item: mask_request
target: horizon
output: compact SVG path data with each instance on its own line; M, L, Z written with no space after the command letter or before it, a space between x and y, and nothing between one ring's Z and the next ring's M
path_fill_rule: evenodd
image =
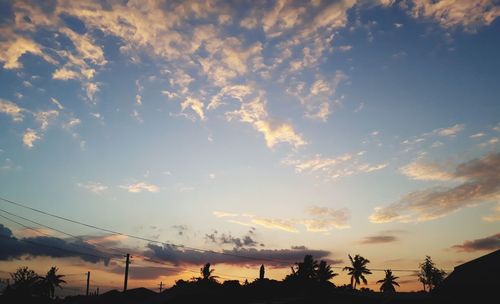
M161 281L168 288L178 280L196 277L204 263L212 263L216 276L242 281L258 278L260 264L265 264L267 278L280 280L290 273L290 267L308 254L331 264L338 275L331 280L338 286L349 283L350 277L341 268L349 265L348 254L359 254L370 260L367 287L378 291L385 269L392 269L399 280L398 291L420 291L423 287L413 272L430 255L438 268L451 272L455 266L500 249L500 55L500 6L497 1L368 0L227 2L223 1L42 1L0 1L0 240L0 279L24 265L42 274L55 265L69 282L61 292L72 294L85 290L86 271L91 271L92 285L103 291L122 288L126 252L133 256L128 279L128 288L145 287L156 291Z

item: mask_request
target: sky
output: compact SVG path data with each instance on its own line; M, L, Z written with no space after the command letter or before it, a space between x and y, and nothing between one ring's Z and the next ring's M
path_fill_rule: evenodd
M92 272L91 288L120 289L123 283L124 253L132 253L129 287L157 288L160 281L170 287L177 279L195 277L203 263L211 262L221 279L254 280L262 263L267 266L266 276L280 280L290 272L290 265L309 254L333 264L338 275L332 281L339 286L350 281L340 268L349 264L348 254L360 254L370 260L369 268L415 270L427 254L445 270L500 248L500 55L500 3L496 0L468 0L204 1L1 1L0 6L0 197L73 220L150 240L146 241L108 233L35 212L0 200L0 278L24 264L43 274L50 265L57 265L68 280L67 292L81 292L87 270ZM395 272L404 291L422 289L412 271ZM384 271L375 271L367 279L374 290ZM225 255L190 250L186 247L229 253Z

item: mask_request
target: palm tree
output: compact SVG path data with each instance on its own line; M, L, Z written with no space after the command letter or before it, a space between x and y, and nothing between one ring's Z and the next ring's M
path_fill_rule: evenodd
M318 266L317 262L313 259L312 255L306 255L304 258L303 262L296 263L297 269L296 273L299 278L304 279L309 279L313 278L315 274L315 270L316 270Z
M331 265L328 265L326 261L321 261L318 266L316 272L316 279L320 282L327 282L334 277L338 275L331 269Z
M348 255L352 265L352 267L344 267L344 272L345 270L349 271L348 275L351 275L351 285L355 290L358 283L359 285L360 283L360 278L366 286L367 282L367 281L364 275L367 274L365 275L372 274L370 270L366 268L366 266L370 261L366 259L358 254L355 255L354 259L352 258L350 254Z
M210 269L211 265L210 263L206 263L200 270L202 276L201 279L203 281L217 281L215 280L217 277L212 275L212 274L214 271L214 269Z
M385 270L385 278L381 280L377 281L377 283L382 283L381 288L380 286L380 291L386 293L395 293L396 291L394 286L400 286L395 280L399 278L394 276L393 277L392 270L388 269L389 270Z
M54 298L55 290L56 287L62 288L61 284L67 282L62 279L65 276L57 274L58 268L54 266L49 270L44 278L42 278L43 282L42 284L43 284L47 291L50 298Z

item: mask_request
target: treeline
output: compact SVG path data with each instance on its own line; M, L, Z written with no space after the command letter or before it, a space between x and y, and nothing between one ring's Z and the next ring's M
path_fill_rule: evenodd
M3 291L3 297L17 297L22 298L31 297L46 298L53 299L55 296L55 292L56 288L62 288L62 284L66 283L63 279L64 275L58 274L58 268L54 266L48 270L45 276L41 276L27 267L21 267L11 274L12 285L9 279L7 285Z
M296 262L291 268L291 272L281 281L285 284L292 285L320 285L333 287L337 287L331 280L339 274L335 273L330 264L323 260L319 261L315 260L312 255L306 255L302 262ZM368 285L367 276L372 274L372 271L368 268L369 260L358 254L353 257L348 255L351 265L343 268L343 271L347 271L350 278L350 284L339 287L345 289L357 290L357 287L361 284ZM416 275L423 286L424 291L431 291L440 285L446 276L446 271L437 268L430 256L426 256L425 260L419 266L419 271ZM228 286L238 286L241 284L236 280L231 280L220 283L218 280L218 276L214 275L215 270L211 268L211 264L207 262L200 270L201 276L193 278L189 280L178 280L174 286L176 288L180 288L188 286L213 285L221 284ZM396 293L396 287L400 286L397 281L399 277L394 276L391 269L386 269L384 278L376 282L380 287L380 291L386 293ZM270 280L265 277L265 266L261 265L259 272L259 278L254 280L252 283L258 283ZM362 286L361 290L366 291L372 291ZM246 279L243 285L250 284Z
M338 275L333 269L331 264L323 260L317 261L310 255L306 255L303 260L292 265L291 271L283 280L279 281L266 278L264 265L260 266L258 278L251 282L245 280L243 286L248 286L269 294L280 288L290 290L304 290L318 288L331 290L356 291L361 284L368 285L367 277L373 273L368 267L369 260L357 254L353 257L348 255L351 265L343 268L350 276L350 285L336 286L333 279ZM25 298L54 299L56 288L63 288L62 284L66 283L63 279L64 275L58 274L58 267L51 267L44 277L26 267L21 267L11 274L11 280L3 292L3 298ZM176 291L183 290L216 290L222 288L234 288L243 287L238 280L228 280L220 282L211 264L207 263L200 270L200 276L194 277L189 280L178 280L170 290ZM431 258L427 256L419 266L418 279L422 283L424 291L432 291L441 284L447 273L437 268ZM377 281L381 292L390 294L395 293L399 284L391 269L386 269L384 278ZM360 290L366 292L374 292L363 286Z

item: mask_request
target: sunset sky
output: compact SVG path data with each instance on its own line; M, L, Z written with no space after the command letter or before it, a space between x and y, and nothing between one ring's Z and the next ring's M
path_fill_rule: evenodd
M158 243L114 235L38 213L0 200L0 278L26 264L42 274L55 264L69 281L67 292L82 292L86 271L92 271L92 288L123 288L123 253L132 253L129 287L157 288L160 281L170 287L176 279L196 277L201 265L210 261L221 279L254 280L262 263L267 266L267 277L283 280L291 265L310 253L339 267L348 265L348 254L360 254L372 261L368 268L410 270L395 272L404 291L422 289L412 271L428 255L444 270L500 248L500 17L499 0L468 0L206 1L0 1L0 197L73 220L152 240ZM233 254L223 255L168 246L163 242ZM368 277L369 287L378 290L375 282L385 274L376 270ZM340 286L350 280L339 268L333 282ZM40 226L26 219L60 230L66 234Z

